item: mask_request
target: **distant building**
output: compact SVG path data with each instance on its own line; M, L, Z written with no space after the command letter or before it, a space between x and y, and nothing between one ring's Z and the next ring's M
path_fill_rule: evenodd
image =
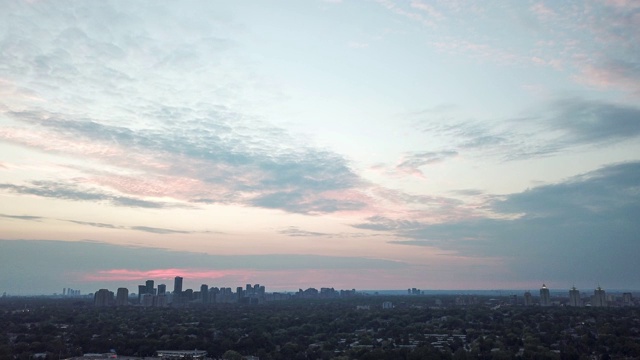
M173 293L173 302L174 304L178 304L182 303L182 296L183 278L177 275L174 279L174 289L172 295Z
M178 276L177 275L174 279L174 287L173 294L180 294L182 293L183 279L182 277Z
M393 307L392 302L388 301L386 301L382 303L382 308L385 309L392 309Z
M116 306L126 306L129 304L128 300L129 294L129 292L127 288L119 288L117 289L116 298Z
M571 290L569 290L569 301L568 305L570 306L577 307L581 307L582 305L582 301L580 297L580 292L574 287L573 286Z
M157 293L158 295L162 295L166 294L166 285L164 284L159 284L157 288Z
M208 289L208 285L204 284L202 284L200 290L200 296L202 303L206 303L205 304L209 302Z
M547 288L545 284L544 283L542 287L540 290L540 306L546 307L551 306L551 302L549 289Z
M622 301L624 306L629 306L633 305L633 298L631 293L629 292L625 292L624 294L623 292Z
M524 306L532 306L534 305L533 298L530 292L528 291L527 290L524 294Z
M142 304L142 297L145 293L146 295L146 289L147 289L146 285L138 285L138 304Z
M155 280L147 280L145 284L146 286L146 293L149 294L153 295L155 294L154 281Z
M604 290L599 286L594 290L594 294L592 298L591 305L593 307L606 307L607 305L606 295Z
M110 306L113 302L113 292L112 292L107 289L99 289L94 295L94 305L98 307L103 307Z

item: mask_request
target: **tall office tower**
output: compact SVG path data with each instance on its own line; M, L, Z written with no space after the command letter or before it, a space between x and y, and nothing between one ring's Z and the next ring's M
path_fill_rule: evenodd
M65 296L66 294L66 288L63 288L63 292L62 295Z
M632 295L630 292L626 292L622 294L624 295L623 296L622 298L624 307L625 306L629 306L633 305L633 300Z
M144 294L146 294L147 285L138 285L138 304L142 304L142 298Z
M147 280L146 283L146 293L149 294L154 294L154 280Z
M530 292L528 291L527 290L524 294L524 306L533 306L533 298Z
M157 288L157 295L162 295L166 294L166 285L164 284L159 284Z
M247 296L249 296L249 290L243 291L243 288L241 287L237 287L236 291L237 299L240 300L244 297ZM251 285L247 285L247 289L249 289Z
M542 287L540 290L540 305L543 306L551 306L550 294L549 290L544 283Z
M182 293L183 279L182 277L178 276L176 276L174 280L174 287L173 294L180 294Z
M94 295L94 305L98 307L105 307L110 305L112 301L113 297L113 293L111 292L107 289L99 289Z
M607 306L606 295L604 290L599 286L598 287L598 288L594 290L594 294L592 300L592 307L605 307Z
M204 284L202 284L200 290L200 296L203 304L204 302L205 304L209 302L208 289L208 285Z
M116 306L127 306L128 304L128 299L129 293L127 288L119 288L117 289L116 300Z
M574 287L573 286L571 290L569 290L569 306L580 307L582 306L582 301L580 297L580 292Z

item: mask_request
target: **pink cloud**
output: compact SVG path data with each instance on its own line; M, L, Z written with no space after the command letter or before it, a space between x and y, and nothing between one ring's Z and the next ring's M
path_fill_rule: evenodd
M604 3L610 6L612 6L620 8L626 8L631 9L640 8L640 3L636 0L605 0Z
M432 20L425 18L420 12L416 12L410 11L403 9L396 4L392 1L388 0L377 0L378 3L384 7L398 15L402 16L421 23L424 25L431 27L435 25Z
M252 270L213 270L191 269L180 269L170 268L168 269L140 270L122 269L103 270L92 274L84 274L81 279L88 282L99 281L140 281L150 279L169 280L179 276L193 280L219 279L230 276L246 278L250 278L256 272Z
M485 44L476 43L464 40L450 39L449 40L432 42L432 45L439 51L456 55L463 55L484 61L489 61L501 64L512 64L521 63L527 60L523 57L515 54L508 51Z
M429 15L431 18L438 19L442 19L443 17L442 13L437 10L432 6L428 4L421 1L412 1L410 5L411 7L422 11Z
M617 64L612 63L605 65L587 65L583 66L579 75L575 77L576 81L585 84L603 89L625 90L632 93L636 96L640 96L640 73L624 64L619 63Z
M530 10L540 18L543 19L553 16L556 16L556 13L542 2L538 2L536 3L530 7Z

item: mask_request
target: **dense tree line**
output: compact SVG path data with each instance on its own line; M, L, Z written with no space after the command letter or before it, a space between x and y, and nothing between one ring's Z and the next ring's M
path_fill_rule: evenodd
M432 298L424 296L406 297L364 297L353 299L313 300L294 300L250 306L223 304L213 307L167 308L118 307L110 308L94 308L88 301L15 298L0 301L0 359L28 359L39 353L47 354L49 358L63 358L91 352L108 352L114 350L120 355L153 356L157 350L206 350L214 358L234 358L238 355L253 355L265 359L553 359L640 358L640 322L638 308L551 308L473 305L462 307L434 307ZM396 307L392 309L382 309L382 301L393 301ZM356 305L369 305L369 310L357 310ZM448 336L449 341L437 342L444 335Z

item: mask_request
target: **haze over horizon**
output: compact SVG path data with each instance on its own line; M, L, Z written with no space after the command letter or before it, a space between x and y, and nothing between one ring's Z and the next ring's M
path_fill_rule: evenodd
M640 89L640 2L624 0L481 2L432 0L322 1L82 1L0 0L0 272L0 294L59 294L64 286L90 292L100 288L133 287L150 278L171 287L173 276L184 276L185 288L205 284L229 287L258 282L271 291L308 287L346 289L538 289L543 282L552 288L640 289Z

